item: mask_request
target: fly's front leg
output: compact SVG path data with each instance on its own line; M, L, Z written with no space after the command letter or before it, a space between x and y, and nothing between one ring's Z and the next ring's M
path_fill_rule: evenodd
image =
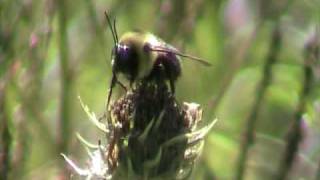
M169 79L170 87L172 95L173 97L175 94L175 81L173 79Z
M122 83L118 80L117 79L117 84L121 85L119 86L123 88L126 93L127 91L127 87Z

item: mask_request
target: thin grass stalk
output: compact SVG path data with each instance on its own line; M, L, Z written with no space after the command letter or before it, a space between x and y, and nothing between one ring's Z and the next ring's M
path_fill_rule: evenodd
M298 105L295 112L294 111L294 116L291 125L287 134L287 142L283 156L283 158L280 163L280 167L276 179L283 180L287 179L294 162L296 156L297 156L299 149L299 144L302 139L302 128L301 126L303 113L306 111L306 105L310 94L312 89L313 81L314 77L313 76L312 65L315 59L314 58L318 56L319 45L317 43L317 35L315 35L314 39L310 39L312 40L306 44L306 48L304 68L304 78L302 82L302 86L303 88L300 94Z
M6 110L6 99L5 101L6 85L4 79L0 79L0 130L0 179L6 180L10 171L11 163L10 165L11 160L10 156L11 152L12 136L9 130L9 117Z
M6 100L5 96L6 92L8 76L9 72L8 70L13 61L12 60L14 56L13 44L13 40L15 36L17 21L16 19L11 21L11 26L8 25L8 23L5 23L4 18L7 18L8 11L6 11L7 7L11 4L7 3L0 4L0 54L2 55L0 58L0 117L0 179L4 179L4 180L8 179L8 175L11 167L10 161L11 161L10 157L12 140L12 136L9 130L9 117L7 113L6 107ZM17 16L20 16L21 10L17 11Z
M22 102L22 106L24 107L23 114L23 116L26 116L29 121L30 119L30 122L34 123L35 127L39 128L36 130L39 131L40 131L42 135L42 139L43 137L45 140L45 142L54 142L54 141L48 127L44 122L44 118L42 114L36 109L37 107L32 106L30 102L23 96L23 92L21 88L20 89L16 83L17 82L11 82L11 84L10 84L17 95L17 99Z
M234 57L234 59L229 69L230 69L228 74L227 75L222 81L223 83L218 94L209 99L208 103L207 103L209 107L215 111L224 97L225 93L229 87L232 81L234 76L240 68L246 58L247 54L255 40L260 29L263 25L265 20L263 17L261 20L258 20L257 24L243 44L244 44L239 50ZM286 14L290 8L294 1L295 0L287 0L286 4L280 12L280 14L275 16L276 17L275 21L279 21L276 19L280 19L281 16ZM259 8L261 12L261 7Z
M68 59L69 54L68 47L67 23L67 1L62 0L58 0L57 3L58 10L59 28L59 42L58 47L59 45L60 59L60 75L61 81L60 110L60 114L58 130L59 130L58 145L58 152L68 152L68 146L70 138L71 132L70 134L71 124L70 111L71 81L71 77L69 64ZM60 163L63 163L62 159ZM62 164L61 167L65 167Z
M29 150L29 145L28 143L30 139L30 135L28 132L26 122L30 119L34 119L27 116L26 117L25 112L29 110L29 106L25 106L25 101L19 98L18 98L21 103L15 117L14 115L15 129L15 145L12 154L12 172L10 178L16 179L20 177L21 177L24 172L25 168L25 164L27 161L28 156L26 155L30 153ZM15 78L13 77L11 82L10 85L12 89L12 84L14 84ZM21 96L24 94L15 92L17 96Z
M279 28L279 24L277 21L274 28L272 33L272 37L269 49L269 52L265 61L265 64L263 68L263 76L257 88L255 101L254 101L251 112L246 122L247 127L245 131L244 140L241 146L236 175L236 180L241 180L244 178L246 165L248 157L248 153L250 148L254 143L254 136L256 127L257 119L266 91L270 84L272 79L272 68L278 58L279 52L281 45L281 36Z
M316 177L315 175L315 180L319 180L320 178L320 159L319 161Z
M5 180L9 178L9 173L12 166L11 161L13 160L10 158L12 151L12 143L13 139L12 135L9 130L10 122L8 111L6 103L6 96L9 80L11 79L10 68L14 63L15 58L14 44L14 40L17 34L18 28L18 23L22 13L22 8L20 7L16 12L16 17L7 16L11 13L7 10L13 5L9 2L7 2L0 5L0 54L3 56L0 56L0 118L0 178ZM5 21L8 17L11 20Z
M293 122L292 123L287 136L288 136L284 156L281 163L279 173L277 177L278 180L281 180L286 179L292 166L297 153L299 144L302 138L302 131L301 126L302 116L305 110L306 98L310 91L310 87L312 74L311 68L309 66L305 66L305 70L304 71L305 75L304 82L304 87L302 92L300 96L299 104L295 113Z
M317 173L315 178L317 178L314 180L320 180L320 159L319 159L317 172L315 173ZM320 24L318 24L316 27L316 34L319 35L320 33ZM320 18L320 13L318 10L318 15L317 17L319 23ZM320 59L320 52L317 57L316 55L317 60L318 59ZM318 36L318 43L320 43L320 40Z
M0 69L0 77L5 75L10 66L14 63L14 52L13 45L14 41L13 41L17 33L18 29L18 20L22 13L21 7L16 13L16 18L12 18L7 22L11 22L9 23L5 22L5 18L9 18L8 17L9 12L7 10L10 5L10 3L4 3L0 5L0 51L3 56L3 61L1 58L0 60L1 64Z
M96 35L102 49L100 50L104 51L105 50L104 48L106 43L105 42L105 38L104 38L102 26L100 25L96 12L96 10L93 3L94 3L94 1L88 0L84 0L86 4L86 5L90 20L90 24L91 23Z
M21 177L25 172L25 168L26 164L29 160L30 148L30 140L31 136L30 131L28 128L30 125L34 125L38 128L37 132L42 135L43 140L47 143L47 146L51 155L56 153L54 146L55 142L47 124L46 123L46 119L42 112L44 112L43 106L43 102L41 94L44 65L44 60L47 53L50 36L49 32L42 36L33 32L32 33L30 39L35 37L34 43L30 42L28 52L29 57L26 61L29 63L28 68L29 67L24 76L27 78L27 82L21 86L15 85L20 89L16 92L20 99L21 105L18 112L21 115L17 117L16 122L17 135L16 138L16 146L14 154L14 169L13 178L15 179Z
M156 28L155 30L156 34L162 37L170 42L172 42L178 33L179 27L183 21L184 17L184 13L186 8L187 1L183 1L179 0L177 1L164 1L161 3L160 12L159 12L161 17L155 26Z
M199 16L200 15L201 15L204 4L203 0L197 0L193 2L189 1L190 2L186 3L183 11L184 15L182 20L180 24L178 24L178 37L177 34L174 38L175 41L179 40L178 39L182 40L182 45L181 49L184 50L187 43L189 43L193 40L194 36L194 27Z
M215 111L222 100L234 77L235 76L242 65L247 56L249 51L257 36L257 33L262 25L262 23L258 23L249 36L244 40L243 44L239 50L235 53L234 59L231 64L229 69L229 73L224 77L222 81L223 83L217 95L213 95L215 96L211 98L210 99L207 104L213 112Z

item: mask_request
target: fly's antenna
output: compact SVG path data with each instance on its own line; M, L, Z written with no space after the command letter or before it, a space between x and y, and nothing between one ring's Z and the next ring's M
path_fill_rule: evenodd
M183 53L175 49L168 49L161 47L150 47L150 50L153 51L159 52L172 53L178 56L179 56L190 59L191 60L201 63L203 65L207 66L211 66L211 64L204 59L198 57Z
M116 27L116 20L115 18L113 22L113 26L115 37L117 42L119 42L118 35Z
M105 15L110 29L112 34L115 45L118 43L117 35L115 29L115 25L113 28L111 21L107 12L108 11L105 11Z
M105 14L107 21L107 22L111 31L115 47L118 43L118 36L116 30L116 23L115 19L112 26L112 24L108 14L106 10L105 13ZM117 78L115 72L112 73L112 78L110 84L109 91L106 104L106 108L108 111L110 100L111 100L112 92L113 89L117 81ZM112 57L112 54L111 55Z

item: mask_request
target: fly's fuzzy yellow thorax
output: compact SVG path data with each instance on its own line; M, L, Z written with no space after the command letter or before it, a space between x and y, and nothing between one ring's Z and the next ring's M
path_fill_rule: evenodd
M128 32L122 35L120 39L119 44L129 46L133 48L137 51L138 55L139 69L137 78L141 79L149 75L151 72L153 68L154 63L157 57L157 53L152 51L145 51L144 47L145 47L146 44L149 44L153 46L160 46L162 43L160 39L159 39L154 35L150 33L146 32L132 31L134 32Z
M119 43L123 45L131 46L137 49L142 49L144 44L145 34L146 33L136 32L128 32L124 34L123 34L120 39Z

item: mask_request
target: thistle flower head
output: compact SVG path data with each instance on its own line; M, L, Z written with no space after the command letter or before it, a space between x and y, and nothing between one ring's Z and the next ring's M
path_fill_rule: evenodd
M144 178L151 179L155 178L160 179L183 179L189 176L196 160L200 155L203 144L203 140L205 136L212 127L215 121L204 127L198 130L196 128L202 117L202 110L198 104L194 103L184 103L181 105L170 92L165 84L157 83L139 83L137 88L129 91L124 95L112 103L108 111L107 123L103 125L96 120L91 120L101 129L106 133L107 141L106 145L98 145L96 150L88 155L90 155L89 165L84 173L78 170L74 163L65 157L69 164L75 169L78 174L88 177L103 177L106 179L140 179ZM92 113L88 113L91 117L95 117Z

